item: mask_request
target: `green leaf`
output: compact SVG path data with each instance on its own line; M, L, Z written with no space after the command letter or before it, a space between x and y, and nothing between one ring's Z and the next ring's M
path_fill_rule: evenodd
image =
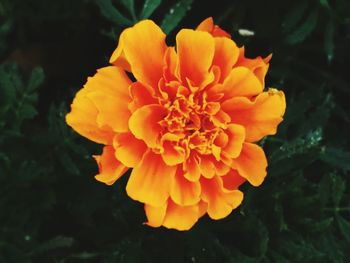
M330 4L329 6L328 0L319 0L319 1L321 5L322 6L328 9L330 9Z
M124 16L116 9L111 0L96 0L96 4L98 5L103 16L107 19L113 23L123 26L129 26L133 24L133 22Z
M12 20L8 19L10 20L8 20L1 24L0 29L0 37L2 37L6 35L11 31L13 23Z
M18 116L22 119L20 120L26 120L31 119L37 115L38 113L38 112L34 106L30 104L23 104L20 108L18 112Z
M333 224L335 218L331 217L318 221L319 222L314 222L314 220L310 220L310 225L309 230L313 232L317 232L321 233L323 232Z
M319 144L323 137L323 133L321 128L309 132L304 138L302 137L296 138L295 140L286 142L281 146L274 152L272 154L270 158L272 162L277 162L283 159L290 158L296 155L299 155L305 153L319 145Z
M287 36L286 41L289 44L297 44L303 42L305 38L309 36L313 31L315 28L317 24L318 18L318 9L314 9L308 16L303 24L292 32L292 33Z
M6 50L7 46L6 36L8 35L12 28L13 22L10 18L9 20L5 21L4 23L0 25L0 55Z
M295 4L291 10L287 13L284 20L282 24L283 31L286 32L286 33L291 31L297 24L302 18L305 12L308 5L308 1L299 1L299 3Z
M141 19L144 19L149 18L161 3L161 0L145 0L140 16Z
M326 253L329 260L328 262L337 263L343 263L343 253L339 248L338 243L337 245L338 237L335 238L334 235L330 234L326 232L327 233L322 234L320 241L321 241L321 246L322 250Z
M332 191L332 197L334 205L334 206L338 207L343 196L346 188L345 182L343 178L335 174L332 174L331 177L332 183L331 187Z
M27 90L28 92L32 92L40 86L44 81L45 76L44 73L43 69L41 67L37 67L33 69L28 83Z
M349 171L350 169L350 153L346 152L341 149L332 147L325 147L322 152L320 159L330 165L336 168L343 169Z
M73 245L74 239L70 237L60 236L58 236L56 237L46 241L37 247L32 253L33 254L39 254L55 249L67 247L71 247Z
M182 0L178 2L172 7L171 7L168 13L163 20L161 24L161 28L163 29L166 34L170 33L179 23L184 17L186 13L191 7L193 0Z
M121 2L123 5L123 6L127 8L127 9L130 13L135 21L136 22L135 6L134 0L121 0Z
M330 19L326 26L324 34L324 48L327 56L328 62L331 62L333 60L334 54L334 31L335 31L334 27L334 23L331 17Z
M350 244L350 222L344 219L342 216L338 215L336 217L340 231L349 244Z
M21 85L21 81L18 76L16 72L12 69L6 68L2 66L1 68L0 66L0 110L1 108L4 112L5 111L11 106L14 101L16 97L16 90L19 85Z
M331 193L331 176L328 174L327 174L323 176L319 184L318 192L319 194L321 206L324 207L326 206L329 200Z
M63 152L64 153L58 153L57 155L61 163L64 168L69 174L78 175L80 174L80 172L78 168L72 159L67 153Z

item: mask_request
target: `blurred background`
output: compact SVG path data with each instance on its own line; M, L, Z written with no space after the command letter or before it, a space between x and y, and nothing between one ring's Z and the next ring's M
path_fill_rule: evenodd
M270 263L307 262L350 262L350 200L349 196L350 146L349 84L350 40L350 0L289 0L285 1L193 0L55 0L0 0L0 263L25 262L211 262ZM244 45L249 57L273 55L265 86L283 89L287 98L287 112L276 136L266 138L261 142L269 159L268 178L260 188L244 185L245 199L242 205L224 220L216 221L204 217L189 232L179 232L162 228L155 229L142 225L145 219L142 205L129 199L125 193L126 175L110 188L94 180L97 168L91 154L101 154L102 147L90 142L72 131L65 123L64 118L74 95L97 69L107 65L109 57L115 48L121 31L138 21L147 18L153 19L168 35L167 44L174 44L175 34L181 27L194 28L207 16L213 16L215 22L231 34L239 46ZM247 36L241 29L251 31Z

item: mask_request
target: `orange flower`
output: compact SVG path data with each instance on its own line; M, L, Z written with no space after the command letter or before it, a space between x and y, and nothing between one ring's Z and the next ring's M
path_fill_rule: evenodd
M268 69L270 57L250 59L245 57L243 48L238 48L228 33L212 23L212 18L208 18L200 24L196 30L183 29L176 35L176 48L167 46L165 40L166 36L154 22L146 19L123 31L120 36L119 43L110 60L111 66L99 69L76 95L66 120L71 127L86 138L105 145L102 155L95 157L100 168L96 180L111 186L128 168L133 168L126 187L128 195L133 199L144 203L148 225L155 227L163 226L180 230L188 230L206 213L213 219L224 218L240 205L243 199L243 193L238 189L240 185L247 181L254 186L260 186L266 175L267 162L263 149L255 143L265 136L275 134L277 126L282 120L286 106L283 92L272 89L264 92L264 79ZM126 72L132 73L136 81L132 81Z

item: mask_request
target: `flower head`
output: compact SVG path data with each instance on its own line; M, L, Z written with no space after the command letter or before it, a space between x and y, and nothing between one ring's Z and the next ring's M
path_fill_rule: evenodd
M268 69L270 57L249 59L244 56L244 48L238 48L228 33L214 24L212 19L208 18L199 25L196 30L183 29L176 35L176 47L167 46L165 40L166 36L154 22L146 19L123 31L120 36L119 43L110 60L111 66L99 69L76 95L66 119L67 123L80 134L91 140L105 145L101 156L94 156L100 169L96 179L108 185L112 184L130 168L133 168L126 187L127 193L132 199L144 203L148 225L155 227L161 226L183 230L189 229L206 213L213 219L224 218L240 205L243 199L243 194L238 187L246 181L255 186L261 185L266 175L267 162L263 149L255 143L265 136L275 134L285 110L285 100L283 92L272 89L264 91L264 79ZM132 81L126 72L131 72L136 80Z

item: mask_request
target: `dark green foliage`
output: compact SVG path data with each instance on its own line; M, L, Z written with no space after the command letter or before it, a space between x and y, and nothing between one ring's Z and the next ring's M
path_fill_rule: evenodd
M346 0L249 1L149 0L68 0L54 1L38 0L2 0L0 4L0 252L0 262L10 263L15 262L189 262L265 263L324 262L346 263L350 261L350 136L349 95L350 79L348 64L350 60L350 2ZM101 147L77 135L65 124L64 117L74 94L97 68L106 65L122 29L144 18L154 19L167 32L172 32L168 41L173 44L174 28L193 27L210 15L231 34L240 46L244 44L250 57L274 53L266 84L285 91L287 99L287 112L276 136L267 137L261 142L269 159L268 177L260 188L244 185L245 198L242 205L227 218L217 222L205 217L189 232L180 232L163 229L152 229L141 224L145 219L142 205L129 199L124 191L128 174L110 188L101 184L93 178L98 169L91 155L101 153ZM238 32L241 27L255 32L253 37L240 36Z

